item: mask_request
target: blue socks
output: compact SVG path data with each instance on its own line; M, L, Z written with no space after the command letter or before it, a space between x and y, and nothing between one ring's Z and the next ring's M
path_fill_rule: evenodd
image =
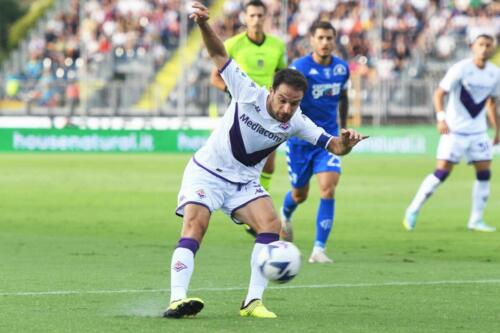
M314 246L317 247L325 248L329 235L333 226L334 213L335 207L335 199L325 199L321 198L320 201L317 214L316 227L316 238Z
M285 196L283 203L283 212L286 218L289 219L297 207L298 206L296 202L293 200L291 191L288 191Z
M316 226L316 238L314 246L318 247L325 248L329 235L333 226L334 215L335 207L335 199L325 199L321 198L320 201L317 213ZM290 219L298 204L293 200L291 190L285 196L283 203L283 212L286 218Z

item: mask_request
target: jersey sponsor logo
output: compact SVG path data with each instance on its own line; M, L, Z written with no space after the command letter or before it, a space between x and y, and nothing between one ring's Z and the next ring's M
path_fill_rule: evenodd
M324 76L328 79L330 79L331 75L331 69L329 68L324 68L323 71Z
M284 141L284 138L281 136L269 131L262 127L262 125L251 120L246 114L242 113L239 118L245 125L253 131L266 137L278 143Z
M333 70L333 75L336 76L341 75L345 75L347 74L347 70L345 66L341 64L339 64L335 66Z
M257 61L257 65L259 68L263 68L264 66L264 59L258 59Z
M318 99L323 96L335 96L339 94L341 90L341 84L339 83L331 83L327 84L314 84L312 87L312 94L314 99Z
M318 75L319 73L315 68L311 68L311 69L308 74L311 75Z
M188 268L185 264L180 261L177 261L172 268L173 269L177 272L179 272L180 271Z

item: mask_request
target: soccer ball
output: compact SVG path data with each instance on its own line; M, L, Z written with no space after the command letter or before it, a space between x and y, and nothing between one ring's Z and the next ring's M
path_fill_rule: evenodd
M279 283L284 283L289 281L297 275L299 271L301 262L299 249L292 243L284 241L275 241L264 247L260 252L257 258L257 262L263 275L270 280Z

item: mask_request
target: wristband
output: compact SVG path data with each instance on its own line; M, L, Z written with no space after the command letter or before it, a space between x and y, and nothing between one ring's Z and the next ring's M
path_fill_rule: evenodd
M446 115L444 111L439 111L436 113L436 117L437 121L445 121L446 117Z

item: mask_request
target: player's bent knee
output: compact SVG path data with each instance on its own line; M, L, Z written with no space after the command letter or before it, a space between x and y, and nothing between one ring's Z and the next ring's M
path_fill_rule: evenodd
M488 170L481 170L476 172L476 176L477 180L482 181L489 181L491 177L491 172L488 168Z
M440 180L442 182L444 182L446 180L450 173L450 171L443 169L436 169L434 173L434 176Z
M292 192L292 197L296 204L299 204L305 202L308 197L308 193L306 192L294 192L293 194Z
M256 226L256 231L258 234L263 233L279 233L281 229L281 221L276 217L266 222L260 223Z
M182 236L192 238L201 241L203 237L206 232L208 225L208 223L206 223L200 220L195 218L188 219L184 218L183 225Z
M327 188L325 189L321 189L320 192L320 197L326 199L333 199L335 194L335 190L332 188Z

